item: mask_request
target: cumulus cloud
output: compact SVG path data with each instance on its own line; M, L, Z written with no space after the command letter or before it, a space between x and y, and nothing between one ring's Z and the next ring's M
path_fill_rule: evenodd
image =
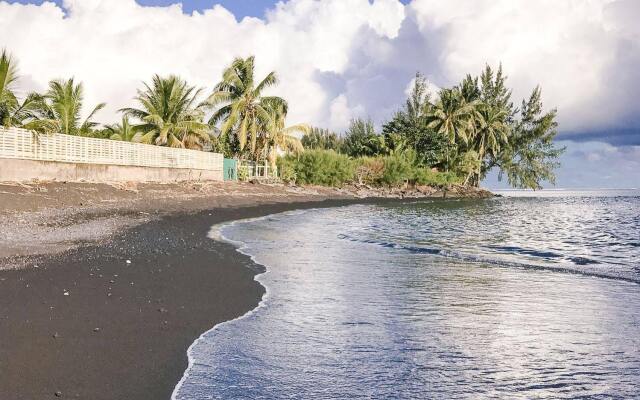
M87 103L108 102L108 107L99 117L106 122L117 118L116 109L129 105L141 81L148 80L153 73L182 75L195 85L210 89L219 78L222 70L236 56L256 55L259 75L277 69L283 83L275 90L291 102L291 122L303 121L341 131L351 118L371 116L378 125L392 114L406 97L405 90L417 71L423 71L435 88L455 84L467 73L478 73L486 63L503 63L516 97L525 97L536 84L542 85L545 104L559 108L560 129L566 137L576 141L593 140L619 144L640 144L640 105L635 96L640 86L640 2L633 0L578 0L569 2L516 0L413 0L407 7L397 0L282 0L261 19L247 18L239 21L221 5L187 15L178 4L168 7L142 7L133 0L65 0L63 10L52 3L28 6L0 1L0 45L9 48L20 61L23 89L43 89L51 78L74 76L85 82Z

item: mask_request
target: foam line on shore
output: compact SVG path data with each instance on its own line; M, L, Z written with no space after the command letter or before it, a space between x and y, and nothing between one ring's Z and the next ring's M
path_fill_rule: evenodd
M187 351L188 365L182 377L176 386L171 396L171 400L179 400L177 396L181 388L189 377L189 372L195 363L193 351L197 344L207 335L225 325L245 318L252 315L263 307L264 307L270 296L270 292L269 287L260 280L261 276L268 271L267 266L257 262L254 255L249 254L246 250L247 246L244 242L233 240L223 235L223 229L232 226L266 220L280 215L285 216L301 214L318 209L313 207L312 209L294 210L271 214L259 217L253 218L240 219L213 225L210 230L207 236L211 239L216 241L228 243L236 247L236 251L250 258L252 262L263 267L263 271L255 275L254 280L264 287L265 292L257 306L244 314L233 319L222 322L215 325L210 329L199 336L189 347Z

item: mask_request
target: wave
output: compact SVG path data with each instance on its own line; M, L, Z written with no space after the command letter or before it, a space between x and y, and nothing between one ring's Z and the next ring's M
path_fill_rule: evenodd
M631 283L636 284L640 284L640 280L630 277L590 270L577 269L563 266L547 266L543 265L501 260L493 258L459 252L447 249L410 245L393 242L370 239L361 239L345 234L340 234L337 238L354 242L380 246L409 252L415 254L424 254L438 256L468 262L488 265L506 268L514 268L528 270L558 272L596 278L607 279ZM505 250L514 250L514 252L524 254L550 258L563 258L571 261L580 266L602 264L598 261L583 257L571 256L564 256L556 253L531 250L512 246L492 246L493 248Z

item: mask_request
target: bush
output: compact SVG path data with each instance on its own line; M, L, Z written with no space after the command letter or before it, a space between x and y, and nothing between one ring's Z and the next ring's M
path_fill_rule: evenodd
M427 168L421 168L416 171L415 182L417 185L421 185L441 187L460 183L460 178L455 174L451 172L445 172L433 171Z
M300 184L311 184L329 186L339 186L351 181L354 179L355 169L355 163L346 156L331 150L312 150L303 152L298 156L287 156L278 161L282 168L287 169L287 176L295 176L295 181Z
M364 157L356 160L357 167L355 171L356 177L359 184L378 185L381 183L383 177L385 166L384 160L381 158L376 158Z
M415 160L412 152L406 152L404 153L398 153L384 158L384 170L381 182L389 186L400 186L406 183L414 180L415 172L416 171Z
M383 157L364 157L351 160L346 156L331 150L308 150L297 156L289 155L278 159L278 166L281 179L286 182L293 182L301 184L311 184L327 186L339 186L353 181L374 186L383 186L396 187L411 184L437 186L441 187L460 182L460 180L454 172L441 173L419 165L414 151L410 150Z
M278 172L280 177L284 182L291 183L296 183L295 158L291 157L280 157L277 161Z

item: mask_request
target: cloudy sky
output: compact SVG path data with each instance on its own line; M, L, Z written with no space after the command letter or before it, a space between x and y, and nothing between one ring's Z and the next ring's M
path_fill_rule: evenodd
M416 71L422 71L436 88L454 84L467 73L477 74L485 64L503 64L516 98L526 97L535 85L542 85L545 105L559 110L560 143L568 147L558 174L558 187L640 187L640 31L640 1L634 0L404 0L185 0L182 4L169 0L122 0L0 1L0 47L7 47L19 61L22 92L44 89L49 79L74 76L85 83L87 105L105 101L109 104L98 119L108 123L118 118L115 110L131 104L136 88L153 74L179 73L196 86L210 88L218 81L223 68L236 56L256 55L260 75L276 69L282 81L276 91L291 103L290 122L307 122L342 132L352 117L370 117L379 124L389 118L399 106ZM498 186L494 176L485 183L492 188Z

